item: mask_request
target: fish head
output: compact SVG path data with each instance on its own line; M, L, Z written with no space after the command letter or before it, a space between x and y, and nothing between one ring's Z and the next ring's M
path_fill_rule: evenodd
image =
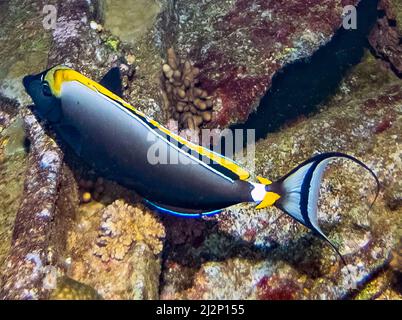
M34 113L42 120L46 120L52 123L59 121L62 115L61 105L60 98L55 95L52 89L52 83L49 79L52 75L51 71L55 68L52 68L35 75L28 75L23 78L23 84L27 93L29 94L33 101L35 106L33 109Z

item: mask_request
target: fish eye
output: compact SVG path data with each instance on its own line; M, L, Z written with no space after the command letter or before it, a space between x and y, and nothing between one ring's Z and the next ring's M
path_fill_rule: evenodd
M47 82L43 82L42 85L42 91L45 96L52 96L52 92L51 91L48 83Z

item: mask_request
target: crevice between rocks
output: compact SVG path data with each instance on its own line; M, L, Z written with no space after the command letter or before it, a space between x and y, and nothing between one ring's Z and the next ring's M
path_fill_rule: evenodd
M309 58L301 60L286 66L273 78L272 85L260 102L256 112L250 115L246 123L231 126L230 130L241 129L256 129L256 141L265 138L267 134L277 131L287 123L295 121L300 117L308 116L318 111L320 105L322 104L338 90L343 78L351 68L360 62L364 54L364 50L369 48L368 37L375 23L380 12L377 10L378 0L361 1L357 8L357 16L358 26L357 30L346 30L342 27L326 45L321 48Z

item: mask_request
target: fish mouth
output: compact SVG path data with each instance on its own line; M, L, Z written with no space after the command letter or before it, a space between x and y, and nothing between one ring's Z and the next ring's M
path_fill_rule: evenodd
M23 84L25 88L26 91L28 91L30 84L37 78L33 75L28 75L23 78Z
M47 72L47 71L34 75L28 75L24 77L22 81L25 89L28 94L32 99L34 106L31 110L42 119L46 119L52 123L57 123L61 118L60 102L56 98L52 96L45 95L43 89L43 79Z
M41 82L42 74L38 74L36 75L28 75L24 77L22 81L25 89L28 94L32 97L32 91L34 86L40 86L42 81Z

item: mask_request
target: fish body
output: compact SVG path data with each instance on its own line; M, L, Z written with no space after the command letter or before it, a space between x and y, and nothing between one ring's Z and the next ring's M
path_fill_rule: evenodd
M104 86L67 67L57 66L36 75L25 77L23 82L27 91L33 99L38 117L49 122L52 128L74 151L77 155L99 172L125 186L133 189L154 206L163 211L186 217L197 217L214 214L229 206L245 202L255 203L257 210L274 205L325 239L329 241L319 227L317 219L317 206L320 183L325 169L330 160L340 157L350 159L367 169L378 180L374 173L364 164L351 156L339 153L327 153L318 155L306 161L282 178L275 182L259 177L257 182L249 181L250 173L233 161L206 148L196 145L173 133L132 106ZM152 159L152 151L155 146L170 160L165 163L154 163Z

